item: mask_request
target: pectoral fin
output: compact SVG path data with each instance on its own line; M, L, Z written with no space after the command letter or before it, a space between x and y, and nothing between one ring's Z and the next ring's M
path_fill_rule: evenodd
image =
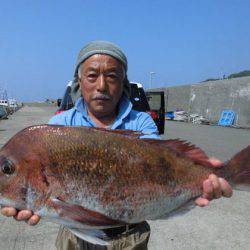
M56 198L52 198L47 201L47 206L52 208L57 211L58 215L63 218L69 219L73 221L81 223L89 226L98 227L102 228L112 226L118 226L124 224L123 222L115 220L112 219L103 214L90 210L78 205L72 204L70 204L66 202Z

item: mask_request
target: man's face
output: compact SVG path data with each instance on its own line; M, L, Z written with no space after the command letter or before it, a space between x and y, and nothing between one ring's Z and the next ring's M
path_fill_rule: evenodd
M121 62L110 56L101 54L97 54L90 57L83 62L81 74L79 81L81 92L88 110L97 117L101 117L108 116L112 114L116 111L117 105L122 95L123 89L123 82L125 75L125 73Z

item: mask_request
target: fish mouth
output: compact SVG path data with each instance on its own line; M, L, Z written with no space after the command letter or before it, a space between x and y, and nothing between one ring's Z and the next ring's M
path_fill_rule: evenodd
M33 189L28 183L27 187L23 187L18 190L18 195L15 197L10 198L3 193L0 193L0 205L2 206L13 207L19 210L27 209L32 210L36 209L35 202L38 198L38 196L35 189Z

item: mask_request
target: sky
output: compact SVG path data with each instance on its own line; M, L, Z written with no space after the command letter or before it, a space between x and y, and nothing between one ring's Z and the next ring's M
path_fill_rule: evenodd
M250 20L249 16L250 0L212 0L208 1L192 0L153 1L141 0L134 1L96 0L89 1L81 0L42 0L24 0L6 1L0 0L0 91L7 90L9 96L22 101L42 101L46 98L60 98L63 94L67 82L72 79L77 55L80 49L89 42L95 40L108 40L118 45L124 52L128 59L128 78L132 81L141 82L146 89L150 87L150 72L155 72L152 76L152 87L159 87L181 85L200 82L208 78L217 78L244 70L250 69Z

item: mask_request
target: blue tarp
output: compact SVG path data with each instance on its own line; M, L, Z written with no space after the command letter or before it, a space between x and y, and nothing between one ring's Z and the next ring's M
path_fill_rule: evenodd
M233 124L235 117L236 113L234 111L230 110L223 110L221 114L221 116L219 120L218 125L223 126L229 126L233 125Z
M174 118L174 111L170 111L165 113L165 118L172 119Z

